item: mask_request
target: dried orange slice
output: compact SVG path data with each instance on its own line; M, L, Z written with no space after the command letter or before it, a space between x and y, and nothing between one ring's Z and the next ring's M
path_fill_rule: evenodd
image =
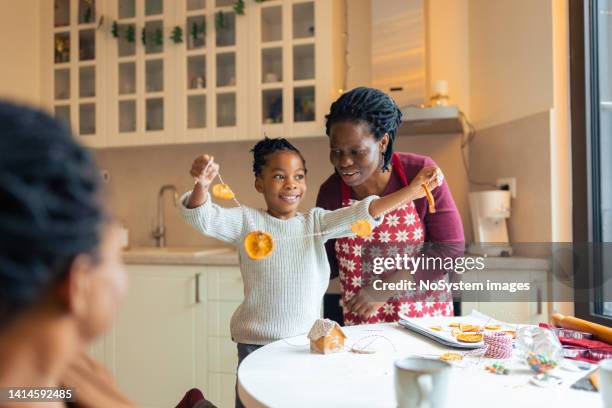
M457 328L459 327L461 323L457 322L451 322L453 323L449 323L448 326L451 327Z
M456 339L462 342L474 343L479 342L483 340L483 334L481 333L462 333L458 335L457 334Z
M431 192L428 187L426 183L424 183L421 185L424 190L428 202L429 208L429 213L434 213L436 212L435 205L435 201Z
M461 323L459 326L459 329L464 332L478 332L482 330L482 328L481 327L476 325L468 324Z
M463 359L463 355L458 353L448 352L441 354L439 358L439 359L443 361L459 361Z
M230 189L229 185L220 183L219 184L215 184L212 189L212 193L214 197L221 199L224 199L229 200L234 198L234 194L232 190Z
M352 232L356 235L363 238L370 236L372 232L372 228L371 224L368 220L364 219L362 219L353 223L351 227Z
M248 256L252 259L256 260L260 260L265 258L271 254L274 248L274 242L272 237L269 233L261 231L255 231L250 233L245 237L244 244L245 250Z
M501 329L501 325L497 324L488 324L483 327L487 330L499 330Z
M442 327L440 326L430 326L432 327L428 327L432 330L437 331L441 331L442 329Z

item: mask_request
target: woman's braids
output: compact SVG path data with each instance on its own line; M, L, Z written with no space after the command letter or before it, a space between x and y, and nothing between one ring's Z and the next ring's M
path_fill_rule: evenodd
M330 129L334 123L346 121L351 122L364 122L368 124L371 132L374 136L376 140L380 140L387 133L389 137L389 142L383 158L383 170L389 170L389 165L391 161L396 133L397 129L401 123L402 117L402 113L392 98L383 92L373 88L359 87L346 92L331 105L329 114L326 117L326 134L330 137Z
M265 137L265 138L256 143L254 147L250 150L253 154L253 172L256 177L261 176L262 170L266 163L266 157L271 154L278 151L291 151L296 153L301 159L306 172L306 165L305 160L300 151L286 139L282 138L271 138Z
M42 112L0 101L0 327L43 298L53 286L63 279L71 263L77 255L87 253L96 258L101 235L101 229L106 217L100 198L101 185L98 172L90 153L74 141L68 129L56 120Z

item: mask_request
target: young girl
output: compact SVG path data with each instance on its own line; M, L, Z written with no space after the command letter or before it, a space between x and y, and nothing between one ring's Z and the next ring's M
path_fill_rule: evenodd
M256 190L263 195L268 210L261 210L243 207L223 208L212 203L208 190L219 171L219 165L208 155L195 158L190 173L197 181L192 192L185 194L181 200L184 218L191 225L204 234L235 245L238 249L240 266L244 287L244 300L232 316L230 326L232 339L238 344L239 363L251 352L264 345L280 339L306 333L321 314L322 299L328 285L330 272L324 245L328 239L352 236L351 225L359 220L368 220L374 228L380 223L383 213L402 203L424 196L423 188L408 186L382 198L370 196L352 206L332 211L315 208L300 214L297 208L307 192L305 161L298 149L286 140L265 138L257 143L252 150L254 156L253 167ZM246 253L243 242L246 235L254 231L265 231L274 238L274 250L267 258L253 261ZM419 185L426 182L432 189L437 186L436 167L431 167L427 173L423 173Z

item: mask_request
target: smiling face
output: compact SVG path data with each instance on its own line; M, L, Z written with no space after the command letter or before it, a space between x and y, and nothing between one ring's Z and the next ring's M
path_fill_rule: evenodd
M256 177L255 184L257 191L263 194L266 202L269 214L277 218L286 219L293 217L297 211L298 207L305 195L307 189L305 180L306 172L302 158L295 152L287 150L283 150L269 154L266 158L266 163L263 167L260 176Z
M361 122L341 121L333 124L330 129L329 140L330 138L330 160L331 162L342 179L348 186L353 187L360 185L370 178L382 165L382 153L386 150L388 142L388 135L383 136L380 140L376 140L367 123Z

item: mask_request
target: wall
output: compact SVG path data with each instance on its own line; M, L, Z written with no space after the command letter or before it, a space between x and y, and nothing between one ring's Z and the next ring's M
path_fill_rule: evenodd
M110 171L111 179L109 186L111 208L118 217L128 223L131 244L135 246L152 246L154 242L150 235L156 224L157 192L162 184L175 184L181 193L191 188L193 182L188 172L194 158L202 153L212 154L220 164L223 178L237 194L237 198L245 205L263 207L261 196L254 190L251 168L252 157L249 151L254 142L236 142L232 143L214 143L203 145L183 145L96 150L99 166ZM467 188L458 157L460 138L453 135L406 137L398 139L397 151L409 151L432 156L444 170L458 206L463 215L467 213ZM327 138L323 138L296 140L296 145L302 150L307 162L309 190L301 208L306 209L314 206L319 185L332 173L333 169L327 158L328 146ZM172 205L172 200L169 193L164 200L166 210L167 240L168 246L219 246L219 241L203 237L183 222L179 214ZM432 136L436 138L437 143L431 143Z
M402 106L422 103L426 98L426 74L425 19L423 0L377 0L372 3L371 22L371 69L372 79L371 86L387 92Z
M553 48L552 5L553 0L470 0L468 5L469 19L470 81L470 117L478 130L550 110L553 106Z
M427 83L428 87L427 96L431 95L430 89L432 81L444 80L448 82L449 89L450 103L458 106L470 119L471 115L471 101L470 97L471 89L470 69L471 63L471 46L468 28L471 23L469 19L468 8L468 0L429 0L425 2L426 12Z
M372 20L371 13L371 0L351 0L347 5L347 30L350 34L347 39L347 89L351 89L358 86L368 86L371 82L371 24Z
M490 182L501 177L514 176L517 180L517 198L512 200L511 217L507 220L510 242L550 242L552 232L551 209L550 138L550 116L548 112L544 112L479 131L471 146L469 163L472 177L477 180ZM478 186L474 190L482 190L487 188Z
M2 58L0 65L0 97L36 105L40 102L39 63L39 1L22 1L0 0L0 25L3 33L0 37L0 54Z

